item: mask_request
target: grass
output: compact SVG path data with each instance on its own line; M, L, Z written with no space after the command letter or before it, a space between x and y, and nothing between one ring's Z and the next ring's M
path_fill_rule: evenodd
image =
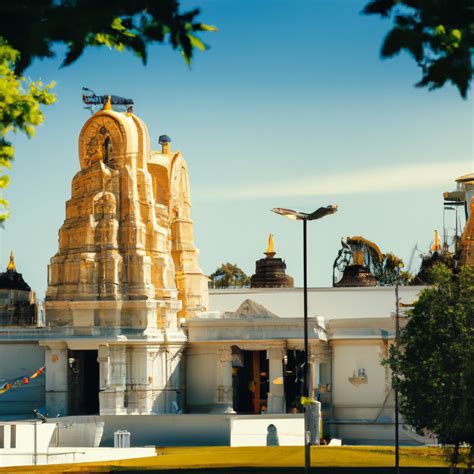
M163 471L204 469L208 472L213 472L212 469L218 469L222 472L239 472L234 469L244 468L241 472L275 472L281 468L286 468L288 472L294 472L303 465L303 447L220 447L176 447L156 448L156 456L114 461L53 465L31 466L8 468L1 468L0 472L51 472L100 472L123 471ZM394 466L394 447L343 446L339 447L313 446L311 450L313 467L326 468L325 472L334 472L335 467L340 472L357 472L353 470L347 471L343 468L390 468ZM449 467L445 450L433 447L402 447L400 451L400 467L405 468L419 468L425 472ZM383 470L376 469L377 474Z

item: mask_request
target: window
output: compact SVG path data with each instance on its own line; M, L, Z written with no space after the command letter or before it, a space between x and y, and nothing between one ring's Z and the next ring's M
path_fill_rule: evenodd
M16 425L10 425L10 448L14 449L15 447L16 449Z

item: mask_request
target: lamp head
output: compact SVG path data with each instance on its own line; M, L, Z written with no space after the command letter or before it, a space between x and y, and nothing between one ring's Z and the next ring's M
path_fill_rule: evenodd
M318 209L311 213L307 213L300 211L296 211L291 209L283 208L274 208L270 210L289 219L294 220L316 220L331 214L337 213L338 205L329 205L327 206L318 208Z
M291 220L304 220L308 214L301 212L285 208L274 208L270 210Z
M307 216L307 220L314 220L333 214L337 212L338 206L336 205L327 205L329 206L321 207L312 213Z

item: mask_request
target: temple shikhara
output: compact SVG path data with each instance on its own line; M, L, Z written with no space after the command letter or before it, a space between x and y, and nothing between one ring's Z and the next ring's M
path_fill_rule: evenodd
M71 195L66 204L64 223L59 230L58 248L48 267L48 285L43 307L18 271L12 254L7 269L0 277L0 419L41 417L46 447L115 446L114 432L129 430L133 446L160 445L266 445L270 435L282 445L303 445L303 367L305 363L303 332L303 289L294 287L293 278L286 274L286 262L276 254L272 233L263 258L257 259L249 287L208 289L209 278L201 271L194 242L188 167L180 151L172 151L169 135L150 136L146 124L131 111L121 112L112 108L110 99L86 121L79 135L79 172L72 178ZM395 282L402 260L390 253L383 254L378 245L362 236L344 238L332 269L333 287L308 289L308 328L309 392L314 410L312 442L317 444L322 436L343 439L346 444L392 443L394 433L394 396L389 369L381 364L394 340ZM444 210L455 210L465 224L449 245L445 231L441 243L438 233L414 280L399 287L399 298L409 307L427 283L428 268L439 259L454 267L474 264L474 174L458 177L456 191L444 193ZM400 439L409 445L434 442L400 425ZM16 436L16 424L0 424L0 448ZM319 408L322 415L322 433L319 429ZM158 143L160 151L152 151L152 143Z
M99 351L100 379L77 380L77 396L98 390L93 384L100 384L100 412L104 414L137 413L144 414L159 411L169 411L181 384L179 363L186 339L180 327L182 318L190 318L208 308L207 278L198 266L198 252L193 243L193 226L190 216L191 205L187 164L180 152L171 152L169 136L161 136L162 151L151 151L148 130L144 122L131 113L115 112L108 102L101 111L95 113L84 125L79 137L79 158L81 170L73 177L71 197L66 204L66 218L59 232L59 249L49 265L49 278L44 309L48 327L68 327L74 337L81 333L81 344L64 341L44 341L47 371L46 402L48 409L60 413L98 410L98 406L79 406L80 402L71 397L67 385L68 360L74 359L80 375L94 369L97 357L84 349Z

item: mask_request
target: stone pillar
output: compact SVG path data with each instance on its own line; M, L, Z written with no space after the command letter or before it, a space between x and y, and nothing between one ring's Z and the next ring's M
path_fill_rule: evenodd
M319 445L320 443L321 409L321 403L317 401L313 404L309 405L309 429L311 433L311 445Z
M177 413L183 411L184 397L183 374L181 370L181 360L183 356L183 352L184 348L182 344L176 345L167 345L167 361L166 359L168 377L165 386L168 388L167 393L167 402L166 413Z
M267 413L285 413L285 400L284 387L283 364L283 359L286 353L285 347L276 347L267 349L267 357L269 360L269 386L270 390L268 394L268 398Z
M219 413L235 413L233 406L232 368L232 351L231 347L218 348L217 373L217 383L215 399L215 407L213 411ZM213 370L210 367L209 370Z
M320 380L320 362L319 358L316 353L311 352L310 359L310 396L314 398L316 397L316 392L319 388Z
M62 341L56 342L47 342L45 352L46 384L46 412L48 417L55 417L59 415L63 416L68 414L68 351L66 343Z
M126 378L126 346L102 345L99 346L98 357L100 368L100 391L99 395L100 407L100 415L111 415L126 414L125 398Z
M167 348L163 345L158 346L154 345L134 350L134 370L141 374L139 379L135 381L141 387L141 391L138 395L137 405L139 414L150 414L154 412L168 413L168 384L167 375L168 371L167 364Z

